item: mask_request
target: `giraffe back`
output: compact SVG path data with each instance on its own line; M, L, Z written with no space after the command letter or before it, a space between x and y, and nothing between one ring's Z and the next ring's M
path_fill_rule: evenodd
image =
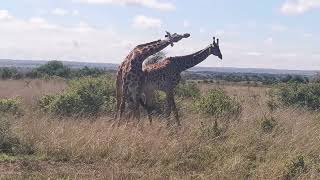
M175 68L175 64L172 62L170 58L167 58L159 63L147 65L145 69L144 68L145 82L145 86L153 87L155 89L166 91L168 91L172 90L177 86L181 79L180 72Z

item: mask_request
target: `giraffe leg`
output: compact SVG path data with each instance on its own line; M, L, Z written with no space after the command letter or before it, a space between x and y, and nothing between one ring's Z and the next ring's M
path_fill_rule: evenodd
M125 108L126 97L125 99L124 95L121 99L120 108L119 112L118 127L120 126L122 119Z
M130 120L133 120L135 116L134 107L135 107L133 98L132 97L131 95L128 102L128 106L129 112L126 120L126 124L128 124Z
M178 111L176 107L176 104L173 96L172 101L172 109L174 113L174 116L178 126L182 126L181 125L179 117Z
M152 107L154 92L154 91L155 90L151 89L148 88L144 90L145 100L145 102L142 101L142 99L140 99L140 103L143 108L147 111L148 121L149 119L150 124L152 124Z
M167 123L168 127L170 125L170 121L169 118L171 114L172 110L172 104L170 98L172 98L171 94L173 93L167 92L166 93L166 103L165 108L164 117L167 118Z
M134 117L137 121L139 124L140 118L140 103L141 105L140 101L142 97L142 86L141 82L138 82L137 86L136 84L135 92L133 97L134 105Z
M141 97L137 94L134 96L133 103L133 111L134 119L136 119L139 123L140 117L140 112L139 108L140 102Z
M122 71L121 69L117 72L116 81L116 109L114 119L115 121L118 117L118 113L120 109L121 100L123 80L122 82Z
M117 91L116 98L116 109L114 119L116 120L118 118L118 114L120 110L121 104L121 96Z
M142 99L140 99L140 104L147 112L148 119L150 123L151 125L152 123L152 110L150 106L149 107L148 103L144 103Z
M178 110L177 110L175 101L174 97L174 93L173 92L169 92L168 94L167 92L167 102L170 108L170 112L169 116L170 115L172 110L174 113L174 117L178 125L178 126L182 126L181 125L179 118Z

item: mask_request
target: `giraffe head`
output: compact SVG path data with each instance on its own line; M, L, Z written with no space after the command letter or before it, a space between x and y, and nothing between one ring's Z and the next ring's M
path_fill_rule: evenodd
M178 33L171 34L170 32L166 31L166 33L165 37L168 38L171 43L172 48L174 45L174 44L172 43L177 42L183 39L183 38L187 38L190 37L190 34L186 33L182 35L180 34L176 34Z
M221 59L222 59L222 54L220 50L219 43L219 39L216 40L214 36L213 39L213 44L210 45L211 54L216 56Z

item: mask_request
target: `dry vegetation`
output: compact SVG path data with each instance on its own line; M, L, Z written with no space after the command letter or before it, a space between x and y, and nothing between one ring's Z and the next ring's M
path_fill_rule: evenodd
M239 119L213 119L192 113L188 107L188 100L181 104L182 124L181 129L174 127L168 128L163 120L159 120L150 126L145 118L138 126L131 124L117 128L112 128L111 118L106 116L95 119L77 119L71 118L57 119L31 110L35 100L44 94L59 93L66 87L66 83L62 81L48 81L34 80L27 87L22 79L18 81L0 81L0 97L14 97L19 96L23 99L26 115L22 117L9 117L11 134L22 144L21 155L0 154L0 178L11 179L34 179L60 178L67 179L320 179L320 113L296 108L280 108L271 112L267 105L268 99L266 87L231 86L220 85L230 96L234 96L242 105L242 113ZM203 94L217 85L202 84L200 88Z

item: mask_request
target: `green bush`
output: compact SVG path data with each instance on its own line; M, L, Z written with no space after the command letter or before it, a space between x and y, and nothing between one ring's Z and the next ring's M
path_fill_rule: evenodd
M27 74L26 76L32 78L40 78L46 76L56 76L65 78L69 78L71 74L71 72L70 68L64 65L63 64L62 62L58 61L49 61L48 63L37 68Z
M296 105L294 106L307 107L316 110L320 109L320 84L317 83L313 84L301 84L294 83L290 84L286 84L278 86L274 88L274 91L277 96L279 100L283 105L289 106Z
M284 175L284 178L282 179L289 179L287 180L296 179L300 176L298 175L300 175L306 171L307 169L304 156L303 156L299 155L301 156L296 157L291 163L287 165L287 169Z
M208 125L206 124L205 126L202 122L200 127L200 129L199 127L198 134L199 138L204 139L212 139L217 137L221 135L222 131L219 127L217 121L215 121L214 124Z
M0 75L1 79L21 79L23 76L23 74L19 73L17 69L15 68L10 68L6 67L4 68L0 68Z
M63 116L95 116L100 113L113 111L115 102L115 98L114 93L115 92L114 85L114 81L109 77L101 78L82 78L78 80L71 81L70 86L65 93L59 95L53 96L45 96L40 99L39 104L40 108L45 111L51 113Z
M90 68L86 66L81 69L73 71L73 72L72 76L75 77L84 77L88 76L93 77L98 77L106 73L105 72L105 71L101 69L95 68Z
M261 124L261 128L263 132L267 133L271 133L277 124L276 120L272 117L269 118L265 117L262 120Z
M21 115L22 113L21 104L20 100L16 99L0 99L0 115L4 115L8 114L13 115Z
M15 147L17 143L17 139L13 137L11 130L11 127L9 121L6 117L2 116L0 118L0 152L3 153L10 153L12 152L14 147Z
M27 144L21 141L17 135L13 132L12 127L12 123L13 119L8 116L0 116L0 153L11 154L11 155L22 154L29 155L34 153L34 148L29 144Z
M216 118L225 117L232 117L232 116L236 117L240 115L241 111L241 105L234 99L226 95L224 91L221 89L214 89L209 91L207 95L205 96L200 97L199 99L195 101L193 106L195 111L198 113L209 116L218 117Z
M159 51L161 52L156 53L148 58L143 62L143 67L145 67L149 65L158 63L162 60L166 58L166 53L163 51Z
M314 83L320 83L320 73L319 73L315 74L315 75L311 77L311 82Z
M274 89L272 89L268 91L266 95L267 95L268 99L267 98L266 104L270 112L274 112L276 110L280 107L279 104L277 96L275 94Z
M175 91L175 95L179 97L186 98L195 98L200 96L200 90L197 85L196 83L181 83L176 87Z
M38 106L41 107L39 108L45 112L50 112L52 102L56 99L57 96L53 95L45 95L41 97L38 102Z

